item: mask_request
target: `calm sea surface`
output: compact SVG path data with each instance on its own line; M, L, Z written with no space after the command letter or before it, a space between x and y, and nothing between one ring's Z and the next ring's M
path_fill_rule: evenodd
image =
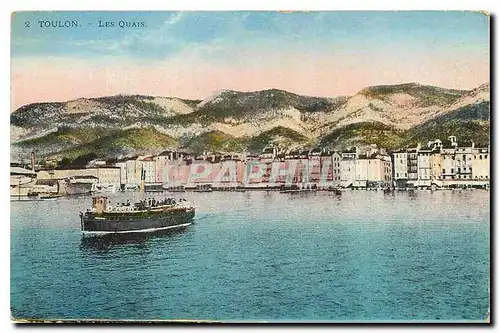
M259 320L278 321L305 320L309 321L424 320L467 321L485 319L489 309L489 278L490 248L489 191L419 191L413 196L403 192L386 196L380 191L346 191L339 198L329 193L283 194L273 192L187 193L183 196L197 205L197 215L193 224L184 230L161 235L149 235L94 239L82 238L78 213L90 207L90 198L71 199L62 198L55 201L11 203L11 300L12 316L20 318L69 319L198 319L232 321ZM109 200L125 201L129 196L118 194Z

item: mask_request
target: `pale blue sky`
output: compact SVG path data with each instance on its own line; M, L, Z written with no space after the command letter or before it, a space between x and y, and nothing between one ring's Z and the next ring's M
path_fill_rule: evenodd
M222 46L249 46L264 50L277 47L293 50L305 47L351 49L365 48L368 52L375 49L394 48L386 52L396 52L402 48L408 48L417 52L431 46L436 49L447 49L451 47L459 51L488 52L488 18L481 13L469 12L394 12L299 12L288 14L273 12L66 12L19 12L14 15L12 34L12 53L14 57L45 55L76 57L87 56L95 57L117 55L143 59L162 59L176 54L189 47L215 43ZM40 20L73 20L78 20L83 25L79 28L38 28L36 22ZM144 21L147 28L97 28L98 20L105 21ZM31 21L31 27L26 29L24 21Z
M416 82L449 88L470 89L489 81L489 18L482 13L457 11L329 12L297 12L291 13L261 12L18 12L13 15L12 30L12 51L13 107L31 102L64 100L121 93L174 96L201 100L220 88L247 91L276 88L306 95L321 96L350 95L370 85ZM74 20L80 22L77 28L39 28L39 20L57 21ZM119 28L119 21L144 23L145 27ZM99 22L114 22L114 27L98 28Z

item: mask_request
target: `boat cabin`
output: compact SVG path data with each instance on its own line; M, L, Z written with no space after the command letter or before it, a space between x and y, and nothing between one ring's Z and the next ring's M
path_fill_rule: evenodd
M98 214L100 214L106 211L107 210L108 202L108 198L103 196L97 196L92 198L92 211Z

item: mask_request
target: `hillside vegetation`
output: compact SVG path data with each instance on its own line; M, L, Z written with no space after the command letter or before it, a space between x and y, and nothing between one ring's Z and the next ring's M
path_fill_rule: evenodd
M375 145L381 148L394 149L438 138L442 140L453 134L461 140L471 140L483 144L490 141L490 107L489 84L484 84L472 90L457 90L411 83L393 85L383 85L364 88L355 95L332 98L305 96L277 89L248 92L222 90L203 100L189 100L172 97L133 95L120 95L95 98L84 98L66 102L33 103L15 110L11 115L11 157L26 156L34 149L41 158L62 158L73 159L90 154L113 158L120 156L152 153L173 148L180 148L193 153L212 152L238 152L245 151L255 153L270 145L275 145L285 149L296 149L320 147L339 149L356 145L362 146Z

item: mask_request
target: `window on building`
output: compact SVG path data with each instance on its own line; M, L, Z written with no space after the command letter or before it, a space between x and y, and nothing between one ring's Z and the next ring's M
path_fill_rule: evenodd
M479 159L483 160L482 159L482 155L479 155Z
M446 173L445 169L442 169L442 173Z
M451 167L451 173L455 172L454 171L453 167L452 169Z
M460 173L461 172L461 168L458 168L458 171L456 172Z
M485 155L485 159L487 159L488 155Z

